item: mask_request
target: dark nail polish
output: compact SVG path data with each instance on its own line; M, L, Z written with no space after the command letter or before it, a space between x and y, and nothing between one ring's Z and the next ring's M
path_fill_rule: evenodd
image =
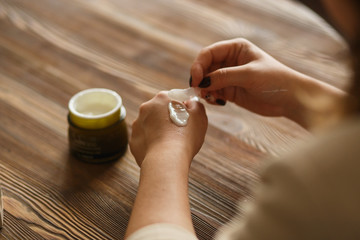
M190 76L189 82L189 86L192 87L192 76Z
M216 99L216 103L219 105L220 105L224 106L226 103L227 102L221 99Z
M209 76L204 78L203 79L200 83L199 86L201 88L206 88L210 86L211 84L211 80Z

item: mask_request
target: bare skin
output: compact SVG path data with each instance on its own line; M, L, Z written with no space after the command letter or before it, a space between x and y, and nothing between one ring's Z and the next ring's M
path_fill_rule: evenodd
M339 100L344 97L346 93L330 85L300 73L282 64L250 42L244 39L235 39L216 43L205 48L201 51L195 60L191 68L192 86L199 86L204 77L210 78L211 84L202 90L202 98L209 94L214 97L207 99L219 99L232 102L251 111L264 116L284 116L296 122L306 128L308 127L308 123L304 117L309 111L300 100L299 95L305 93L310 96L315 96L321 94ZM208 100L209 103L216 104L216 102L212 102Z
M141 227L154 223L162 222L175 224L183 227L189 231L194 233L190 212L188 196L188 173L191 162L202 146L207 128L207 119L204 107L200 102L189 101L185 103L186 108L190 115L188 123L185 127L178 127L169 119L168 106L169 99L166 92L161 92L152 99L141 106L139 116L133 124L133 128L130 144L130 148L138 164L141 168L140 181L138 192L129 223L126 235L127 236Z

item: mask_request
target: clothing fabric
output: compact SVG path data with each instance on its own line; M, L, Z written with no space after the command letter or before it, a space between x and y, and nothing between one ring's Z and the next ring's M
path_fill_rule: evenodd
M192 233L191 233L182 227L174 224L164 223L156 223L158 224L153 224L142 228L132 234L131 235L127 240L181 240L197 240L196 236Z
M279 159L274 159L264 168L259 185L255 192L255 200L246 207L246 213L241 217L239 215L221 229L215 238L219 240L233 240L237 239L258 240L265 239L270 240L274 239L278 240L330 239L360 239L360 118L347 121L320 137L315 138L312 142L292 153ZM129 240L155 239L186 239L193 240L197 238L184 229L160 223L148 226L137 231L133 236L144 236L136 238L130 237Z

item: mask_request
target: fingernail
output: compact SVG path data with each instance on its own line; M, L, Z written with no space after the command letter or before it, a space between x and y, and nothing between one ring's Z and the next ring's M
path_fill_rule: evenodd
M192 87L192 76L190 76L189 82L189 86Z
M201 88L206 88L210 86L211 84L211 80L209 76L208 76L204 78L203 79L200 83L199 86Z
M214 103L215 101L214 95L213 97L211 94L207 94L205 97L205 99L209 102Z
M216 103L219 105L220 105L224 106L226 103L227 102L221 99L216 99Z

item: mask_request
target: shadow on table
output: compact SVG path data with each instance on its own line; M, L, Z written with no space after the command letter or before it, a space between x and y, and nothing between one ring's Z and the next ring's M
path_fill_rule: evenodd
M66 162L64 172L62 187L64 194L71 192L82 191L89 188L96 187L93 185L99 184L109 170L111 170L118 161L122 161L122 158L117 160L105 163L90 163L82 161L77 159L69 153L65 156Z

